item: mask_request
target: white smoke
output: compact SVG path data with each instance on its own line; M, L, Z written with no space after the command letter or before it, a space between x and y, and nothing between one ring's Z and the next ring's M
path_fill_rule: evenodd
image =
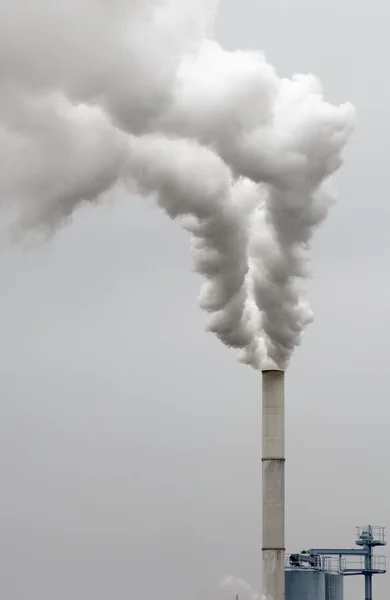
M263 595L261 595L257 592L243 579L232 576L225 576L221 581L218 586L219 590L229 593L229 597L234 598L238 595L240 600L272 600L271 598L267 598Z
M0 0L0 211L9 231L32 229L52 230L69 219L81 202L99 200L120 182L133 191L153 196L170 217L177 220L190 232L196 270L207 280L200 294L200 305L209 314L208 327L225 345L239 349L241 360L257 368L273 365L284 369L313 315L305 299L303 282L308 272L308 255L314 230L325 218L334 196L329 191L329 179L342 163L341 155L353 126L354 110L349 104L336 107L324 102L319 81L313 76L298 76L281 80L262 54L242 51L228 52L208 37L218 3L207 0L67 0L37 0L31 4L15 0Z

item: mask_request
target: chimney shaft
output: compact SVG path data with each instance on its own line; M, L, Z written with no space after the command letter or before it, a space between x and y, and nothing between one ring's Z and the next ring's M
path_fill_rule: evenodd
M285 486L284 477L285 449L284 387L284 372L279 370L264 370L262 374L262 493L263 497L262 512L262 569L263 589L265 597L270 600L284 600L285 596L284 575L285 534L284 528L285 512Z

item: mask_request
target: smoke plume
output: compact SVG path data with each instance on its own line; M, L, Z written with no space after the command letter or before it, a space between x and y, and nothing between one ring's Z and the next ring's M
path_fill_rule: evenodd
M325 218L334 197L330 191L331 175L341 166L343 149L353 128L354 110L349 104L334 107L324 101L319 81L314 76L295 76L291 79L281 79L260 52L227 51L211 39L211 27L218 3L208 0L42 0L27 3L16 0L0 0L0 201L3 231L52 230L69 220L81 202L100 200L119 183L143 195L152 196L163 210L190 232L195 268L206 279L200 295L200 305L208 314L207 328L226 345L238 349L240 360L258 369L270 366L285 368L312 314L304 295L304 280L308 273L309 250L314 230Z
M232 576L225 576L220 582L218 588L222 591L229 593L229 597L234 598L238 596L240 600L274 600L270 598L265 598L265 596L258 593L243 579Z

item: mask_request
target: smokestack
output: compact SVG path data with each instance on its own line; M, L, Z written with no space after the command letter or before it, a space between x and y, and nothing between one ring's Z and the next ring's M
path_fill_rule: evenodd
M284 571L285 537L284 527L285 513L285 482L284 478L285 448L284 390L284 372L280 370L263 370L262 375L262 488L263 492L262 515L262 573L264 594L267 600L284 600L285 595L284 586Z

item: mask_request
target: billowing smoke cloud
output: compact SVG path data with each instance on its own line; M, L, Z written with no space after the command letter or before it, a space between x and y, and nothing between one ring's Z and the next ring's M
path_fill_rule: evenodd
M179 221L191 234L195 268L205 279L199 302L209 316L207 326L225 345L239 349L240 360L257 368L271 366L286 367L290 357L312 315L304 296L303 282L307 274L308 253L315 228L323 221L333 200L328 181L341 164L341 155L353 126L354 112L350 105L332 106L323 100L321 86L315 77L305 75L282 80L259 52L227 52L210 38L210 27L218 4L209 0L67 0L37 0L32 3L0 0L0 205L3 233L36 229L51 231L69 219L81 202L99 200L118 184L154 198L170 217Z

